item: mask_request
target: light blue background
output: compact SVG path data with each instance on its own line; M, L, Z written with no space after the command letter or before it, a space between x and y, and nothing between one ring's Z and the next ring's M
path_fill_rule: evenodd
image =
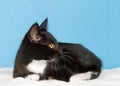
M102 59L103 63L103 68L109 68L120 67L120 15L120 0L0 0L0 67L13 67L14 63L15 56L21 42L21 41L25 34L33 23L37 22L40 24L47 16L49 20L49 31L56 37L58 41L68 42L79 43L83 45L92 51L99 57Z

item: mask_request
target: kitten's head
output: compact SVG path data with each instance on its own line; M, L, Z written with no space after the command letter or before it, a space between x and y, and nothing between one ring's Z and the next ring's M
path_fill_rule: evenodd
M58 50L58 44L55 38L47 31L47 27L48 19L46 18L40 26L36 23L32 25L30 29L27 34L28 37L30 42L38 45L48 47L50 49L54 50Z

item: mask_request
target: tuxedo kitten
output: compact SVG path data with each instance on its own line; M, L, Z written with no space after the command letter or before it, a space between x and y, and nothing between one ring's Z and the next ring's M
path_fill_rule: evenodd
M90 51L81 45L79 44L67 43L63 43L57 42L57 41L47 30L47 20L46 18L40 26L37 23L33 24L29 30L24 37L16 56L13 75L14 78L19 77L21 77L32 80L38 80L49 79L51 78L66 81L70 81L70 78L72 81L73 77L80 77L79 78L79 79L86 80L94 79L98 77L101 71L101 66L102 64L100 59ZM70 76L74 76L72 77Z

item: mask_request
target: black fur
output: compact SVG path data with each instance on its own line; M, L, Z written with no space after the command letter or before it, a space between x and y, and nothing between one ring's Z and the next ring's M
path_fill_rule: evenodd
M47 18L40 26L36 23L32 26L25 36L17 53L15 63L13 76L14 78L19 77L24 77L30 74L34 74L26 69L26 67L33 59L38 60L48 60L47 66L43 74L41 75L40 73L40 80L45 79L49 79L47 78L51 77L55 79L66 81L69 81L70 77L75 74L80 73L91 71L99 73L97 75L93 74L91 77L91 79L97 78L99 75L101 71L101 66L102 64L99 58L96 56L90 51L81 45L79 44L67 43L63 43L57 42L55 38L48 32L47 31L47 20L48 22ZM51 42L54 46L54 48L51 48L48 46Z

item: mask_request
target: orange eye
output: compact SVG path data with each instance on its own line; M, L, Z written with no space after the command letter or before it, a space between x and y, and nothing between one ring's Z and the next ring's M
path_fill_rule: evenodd
M50 48L54 48L55 46L54 47L53 43L51 43L48 45Z

